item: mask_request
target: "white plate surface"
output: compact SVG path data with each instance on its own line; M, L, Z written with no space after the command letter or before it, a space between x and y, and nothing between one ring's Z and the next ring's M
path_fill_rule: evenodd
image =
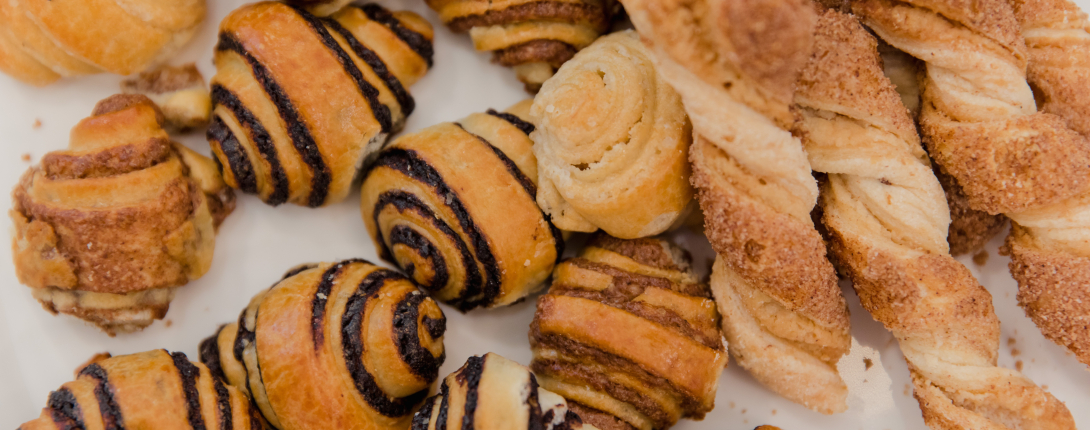
M252 196L240 195L237 208L221 227L212 268L205 276L179 290L166 319L139 333L111 338L74 318L49 316L33 299L28 289L17 282L11 261L10 227L0 246L0 428L14 428L38 415L50 391L72 378L72 370L96 352L107 351L117 355L159 348L184 351L194 360L198 342L212 333L219 324L234 320L253 294L277 280L287 269L304 262L327 261L355 257L379 261L359 215L358 190L343 203L318 210L286 205L273 209ZM715 409L701 422L682 420L676 429L751 429L759 424L773 424L788 429L925 429L918 406L912 395L907 369L894 338L863 310L847 282L842 284L852 311L853 351L839 365L851 387L848 412L827 417L786 401L764 388L733 362L722 374ZM89 114L95 102L118 91L119 76L102 75L65 80L43 89L29 87L0 74L0 193L11 189L23 172L46 152L66 147L70 128ZM449 33L421 0L382 1L390 9L410 9L422 14L436 26L435 68L410 90L418 104L405 129L409 132L492 108L502 109L527 97L511 70L490 63L490 54L475 52L467 36ZM1002 236L989 243L987 265L976 265L969 256L960 259L991 292L1002 330L999 365L1010 368L1021 366L1024 373L1067 403L1080 427L1090 428L1090 373L1066 350L1044 339L1014 301L1017 288L1007 270L1008 258L997 255ZM499 310L477 310L465 316L444 305L448 321L446 339L447 359L440 372L443 376L460 367L469 356L492 351L527 365L531 356L526 333L534 310L534 298L517 305ZM172 62L178 64L194 60L207 79L215 73L210 60L219 21L244 1L209 0L209 15L197 35ZM706 269L711 254L702 236L680 232L674 236L695 254L699 268ZM201 132L176 138L192 148L206 154L209 148ZM875 365L865 371L863 357L869 357ZM10 209L10 199L3 198L3 214ZM1090 0L1078 1L1086 9ZM11 225L4 216L0 223Z

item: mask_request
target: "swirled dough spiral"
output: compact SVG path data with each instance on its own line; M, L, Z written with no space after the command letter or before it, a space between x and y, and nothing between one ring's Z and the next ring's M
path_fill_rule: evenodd
M507 305L523 298L543 285L563 251L563 238L534 201L538 179L538 167L528 135L535 127L526 121L528 99L505 112L476 113L455 123L439 124L400 138L383 150L364 174L361 196L361 210L364 221L382 257L400 266L435 298L464 311L480 306L491 307Z
M943 190L929 165L914 126L891 83L883 74L875 40L853 17L830 10L820 17L816 33L814 54L801 75L795 99L802 113L799 128L813 168L828 175L822 194L823 217L831 238L831 252L852 280L864 307L896 335L907 362L926 424L935 429L1074 429L1073 417L1061 402L1016 371L997 367L999 324L991 304L991 297L966 268L951 257L945 237L950 219Z
M1086 91L1077 82L1088 57L1081 45L1087 43L1086 21L1072 6L1049 2L1016 2L1026 28L1020 28L1014 8L1000 0L983 0L973 5L940 5L915 1L896 3L889 0L858 0L852 8L881 37L894 46L926 62L920 124L931 157L963 187L974 209L1006 214L1013 222L1007 246L1012 258L1010 270L1019 283L1019 302L1048 338L1071 349L1083 363L1090 363L1090 276L1090 143L1082 133L1084 119L1072 113L1078 99L1073 94ZM1030 84L1036 86L1048 109L1039 112ZM1027 83L1027 61L1033 72Z
M584 420L601 428L663 429L672 426L682 417L700 419L713 408L719 376L728 359L718 327L718 314L707 285L699 282L691 271L687 253L667 242L654 239L623 240L600 234L577 257L558 264L550 292L539 299L529 335L534 357L531 366L545 388L563 395Z
M415 105L407 89L427 72L432 60L432 28L422 17L410 12L391 12L375 4L347 7L327 18L320 18L298 8L275 2L263 2L240 7L222 21L214 61L218 70L212 81L213 118L207 136L228 184L247 193L256 194L271 206L289 202L314 208L344 200L364 159L378 151L390 134L399 130Z
M563 397L539 387L536 377L525 367L492 352L481 356L473 356L459 369L445 378L438 394L428 399L423 408L413 417L412 430L520 430L598 430L593 426L583 424L579 416L572 411Z
M536 93L545 81L551 77L557 69L579 51L609 30L616 3L610 0L427 0L428 5L438 13L441 20L454 32L470 34L475 48L480 51L492 51L494 62L514 69L528 92Z
M92 115L73 127L68 149L46 153L40 165L27 170L13 192L13 208L10 213L15 226L12 247L16 273L21 283L31 287L35 296L49 312L71 314L98 326L109 334L141 330L166 314L175 288L202 276L211 265L217 225L234 209L234 193L224 185L211 160L170 141L162 126L162 115L147 97L118 95L99 102Z
M606 35L578 54L541 88L530 111L530 119L536 128L532 135L541 185L538 189L537 202L562 230L590 232L600 229L615 237L632 238L652 236L666 230L682 217L693 196L689 182L688 148L692 141L690 125L678 95L656 72L651 54L640 42L634 31Z
M98 358L76 371L76 380L65 383L57 390L50 392L48 401L39 418L20 425L19 430L129 429L188 429L257 430L265 429L265 424L246 396L234 387L228 386L217 378L202 364L190 362L184 353L156 350L109 358Z
M185 132L206 126L211 116L212 104L208 88L202 75L193 62L178 67L168 66L158 67L122 81L121 89L124 94L142 94L152 100L162 111L166 123L163 127L169 132Z
M139 72L149 66L162 62L190 39L205 15L205 0L11 0L0 2L0 71L29 84L43 86L61 78L106 72L126 75Z
M705 219L705 231L718 256L711 285L721 312L731 355L761 382L787 398L824 414L845 411L847 390L834 365L850 346L848 310L822 240L810 216L817 202L818 188L801 142L786 129L794 122L791 108L795 78L808 59L816 17L812 4L803 0L728 1L722 0L680 1L623 0L636 28L654 51L659 71L681 96L693 126L694 142L689 152L697 194Z
M412 282L397 272L375 266L363 260L344 260L339 262L304 265L291 270L273 287L256 295L235 323L222 326L216 334L200 344L200 359L218 376L250 395L263 416L273 427L281 430L353 428L384 429L405 429L414 410L424 401L445 357L443 342L445 318L437 304L418 290Z

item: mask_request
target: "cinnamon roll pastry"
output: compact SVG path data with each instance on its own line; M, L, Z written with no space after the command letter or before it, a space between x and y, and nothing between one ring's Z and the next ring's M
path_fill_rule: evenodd
M823 242L810 217L818 198L818 188L801 141L787 130L795 121L791 109L795 79L810 56L817 13L808 0L773 0L753 2L718 0L684 1L623 0L625 7L645 42L653 49L659 71L681 96L693 126L694 141L690 153L697 196L705 218L705 231L718 257L712 289L722 315L723 327L733 357L763 384L787 398L824 414L845 411L847 388L834 365L850 348L848 311Z
M622 238L635 238L652 236L667 230L682 217L693 196L689 178L688 148L692 140L691 127L678 95L656 72L651 52L641 44L634 30L606 35L581 52L542 87L530 111L530 120L537 127L531 135L541 178L537 202L561 230L590 232L600 229L611 235Z
M161 63L189 40L204 17L206 9L205 0L11 0L0 2L0 71L28 84L43 86L62 78L107 72L123 75L139 72L151 65Z
M216 375L249 395L266 420L276 429L330 429L356 427L374 429L407 429L413 411L424 401L445 357L443 342L446 320L438 305L401 274L357 259L298 266L287 273L276 285L256 295L235 323L226 325L200 344L200 359Z
M485 430L518 429L562 430L597 429L583 423L564 398L539 386L536 377L525 367L494 353L488 353L482 356L473 356L459 369L445 378L438 394L426 400L423 408L415 414L411 429L416 430Z
M530 331L530 343L534 353L531 367L545 388L564 396L585 421L600 428L664 429L673 425L682 417L699 419L712 410L719 377L728 359L718 327L719 317L707 285L698 281L692 272L686 252L665 241L654 239L621 240L599 233L577 258L566 260L557 266L550 292L539 299Z
M479 51L492 51L493 62L513 68L528 92L536 93L558 68L582 49L609 30L616 7L614 0L427 0L428 5L439 14L439 18L455 33L470 33L475 48Z
M1015 2L1015 7L1001 0L989 0L967 5L949 5L939 8L930 2L877 0L858 0L852 8L877 34L892 45L926 62L920 120L922 133L932 158L962 186L973 209L1008 215L1013 224L1005 248L1011 255L1010 271L1019 283L1019 303L1047 337L1071 350L1083 363L1090 364L1090 260L1090 145L1075 106L1090 103L1076 95L1087 92L1079 82L1086 70L1087 23L1071 4L1060 2ZM1047 110L1039 111L1035 97L1040 97ZM1027 62L1033 72L1027 75Z
M121 82L121 91L125 94L142 94L152 100L160 108L166 122L164 126L168 132L186 132L207 125L211 114L211 99L203 77L192 62L181 66L163 66L140 74Z
M234 387L226 386L202 364L190 362L185 353L159 350L109 358L108 353L77 370L75 380L65 383L57 390L50 392L47 404L37 419L21 424L19 430L122 429L175 429L188 428L197 429L250 430L265 429L265 423L251 406L247 397Z
M378 151L390 134L400 130L415 104L407 89L427 72L432 60L432 28L422 17L410 12L391 12L375 4L346 7L330 17L320 18L300 8L274 2L262 2L238 8L222 21L214 61L218 70L212 81L213 118L207 134L214 155L223 167L224 178L230 186L258 196L272 206L288 202L313 208L344 200L364 159Z
M563 237L534 201L538 179L538 166L529 136L535 127L526 121L530 100L512 106L508 111L472 114L456 123L442 123L399 138L381 152L365 173L361 193L362 217L381 257L401 267L434 298L465 312L479 306L496 307L513 303L541 288L563 251Z
M828 174L823 186L821 206L830 241L830 249L844 272L851 278L864 307L897 337L910 371L926 424L935 429L1074 429L1073 417L1063 404L1020 373L996 366L1000 334L991 296L964 266L950 256L945 236L951 220L942 188L932 171L913 124L890 81L883 75L875 39L852 16L827 10L818 20L813 56L801 74L795 98L802 119L798 127L814 170Z
M99 102L91 115L72 128L69 149L50 152L43 157L40 165L28 170L14 189L11 216L15 227L12 249L17 276L47 311L72 315L89 322L111 335L140 330L165 315L176 288L205 274L212 261L216 228L234 208L234 193L224 185L212 161L171 141L162 127L163 117L152 102L144 96L116 95Z

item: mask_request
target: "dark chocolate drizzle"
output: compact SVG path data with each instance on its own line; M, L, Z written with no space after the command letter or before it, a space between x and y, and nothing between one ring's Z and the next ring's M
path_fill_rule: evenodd
M230 395L223 382L218 378L213 378L213 383L216 396L217 412L220 430L229 430L233 429L233 422Z
M436 293L449 282L449 273L445 259L436 246L415 230L405 225L395 225L389 233L391 245L400 244L406 245L422 257L430 261L434 276L430 283L422 286L430 292ZM412 278L415 274L415 268L411 263L402 268Z
M51 392L47 404L52 420L60 430L84 430L85 428L82 418L82 412L78 401L72 392L67 388L63 387L55 391Z
M225 324L219 326L214 335L203 340L199 345L199 360L208 367L213 377L217 380L227 380L224 372L222 366L218 342L220 335L226 326Z
M414 290L400 301L396 306L393 318L394 340L402 360L409 368L412 373L427 381L434 381L438 376L439 368L445 358L445 352L438 358L433 356L430 350L424 347L421 342L418 320L420 316L420 305L427 299L426 295ZM445 328L445 315L437 321Z
M184 353L180 352L172 352L170 356L177 371L180 379L186 404L188 422L193 430L206 430L205 424L201 412L201 408L200 395L196 387L197 380L200 376L200 372L199 368L192 364Z
M384 83L387 88L393 93L402 113L403 117L407 117L415 110L415 102L400 81L392 74L387 66L379 56L360 42L355 36L337 21L331 18L324 18L323 22L332 29L343 37L356 56L363 60Z
M321 206L325 200L331 180L331 174L323 159L318 147L310 132L290 98L276 81L269 70L250 53L245 48L232 34L221 32L217 46L217 50L236 52L250 64L254 77L262 86L272 102L276 107L295 148L304 162L310 169L312 176L311 191L308 197L308 206L313 207Z
M92 363L85 367L80 372L79 376L88 376L96 380L96 385L94 389L94 393L99 406L104 430L124 430L124 420L122 416L120 408L114 397L113 391L109 383L108 375L105 369L101 367L98 363Z
M387 280L409 280L393 270L379 269L365 276L347 302L341 322L342 345L345 363L358 391L371 407L381 414L388 417L398 417L408 415L416 405L427 396L427 389L400 398L392 399L379 387L373 377L365 367L362 358L364 346L362 340L361 331L365 322L367 300L377 296Z
M254 171L247 154L234 134L217 114L212 119L205 137L219 147L225 158L233 176L240 189L245 193L256 194L258 190ZM217 156L215 160L222 174L223 168L222 163ZM217 85L213 87L213 100L216 100L216 90L223 88Z
M355 263L367 263L363 260L353 259L338 262L325 271L321 276L319 283L312 301L312 310L311 329L314 349L316 353L324 342L324 330L323 330L325 310L329 295L336 280L341 274L346 266Z
M484 369L484 357L472 356L466 362L465 369L457 376L464 377L467 385L465 398L464 413L462 419L462 430L471 430L475 428L475 412L477 407L479 383Z
M247 129L252 143L269 165L270 177L274 189L264 201L269 204L275 206L283 203L287 200L290 191L288 177L282 166L278 157L278 152L269 133L264 126L242 102L236 95L226 88L218 84L213 84L211 92L213 103L227 107L231 111L242 126ZM242 169L244 174L254 175L253 167L240 145L237 150L241 156L246 157L246 165ZM224 45L226 39L229 46L232 42L238 49L245 52L235 39L228 36L221 35L220 46ZM239 53L252 64L258 64L249 53ZM228 162L234 172L235 166L230 155L228 155ZM256 181L252 192L257 193ZM227 155L227 149L223 148L221 140L221 147ZM257 68L262 66L254 66L256 76Z
M425 60L429 68L433 66L433 62L434 52L432 42L422 34L409 29L403 25L392 13L378 4L369 3L362 5L352 5L363 11L370 19L379 23L387 27L401 40L405 43Z
M493 109L488 109L486 113L506 121L517 128L525 134L528 135L534 131L535 127L533 124L523 120L516 115L504 112L499 112Z

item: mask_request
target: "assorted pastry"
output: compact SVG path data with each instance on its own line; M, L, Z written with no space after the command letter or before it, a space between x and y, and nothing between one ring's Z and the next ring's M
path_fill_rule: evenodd
M76 316L110 334L138 331L164 317L177 289L210 270L218 227L235 208L234 188L272 205L328 206L344 200L359 185L361 217L379 255L399 271L356 259L296 266L252 299L238 317L199 344L200 364L164 350L92 359L50 397L40 416L19 429L158 428L283 429L664 429L711 412L728 356L770 390L823 415L847 411L848 388L837 367L852 345L847 305L837 275L849 280L865 310L898 340L924 421L932 429L1020 428L1075 429L1068 406L1020 372L997 366L1000 332L991 294L953 255L977 252L1011 220L1003 252L1019 285L1018 302L1045 335L1090 365L1090 124L1089 19L1070 0L979 0L971 4L881 0L689 0L426 0L440 21L516 72L534 98L386 140L403 128L416 103L407 90L433 67L433 28L420 14L342 0L265 1L241 6L221 22L214 51L215 74L207 85L194 64L164 66L203 20L205 1L12 0L0 2L0 70L33 86L100 71L132 76L72 129L68 148L49 152L23 175L11 194L15 274L47 311ZM444 303L461 312L526 302L535 310L528 335L532 355L527 367L493 353L473 357L435 386L446 355ZM706 278L695 273L688 252L659 235L695 222L716 253ZM206 130L211 159L170 140L169 133ZM635 29L608 33L622 6Z

